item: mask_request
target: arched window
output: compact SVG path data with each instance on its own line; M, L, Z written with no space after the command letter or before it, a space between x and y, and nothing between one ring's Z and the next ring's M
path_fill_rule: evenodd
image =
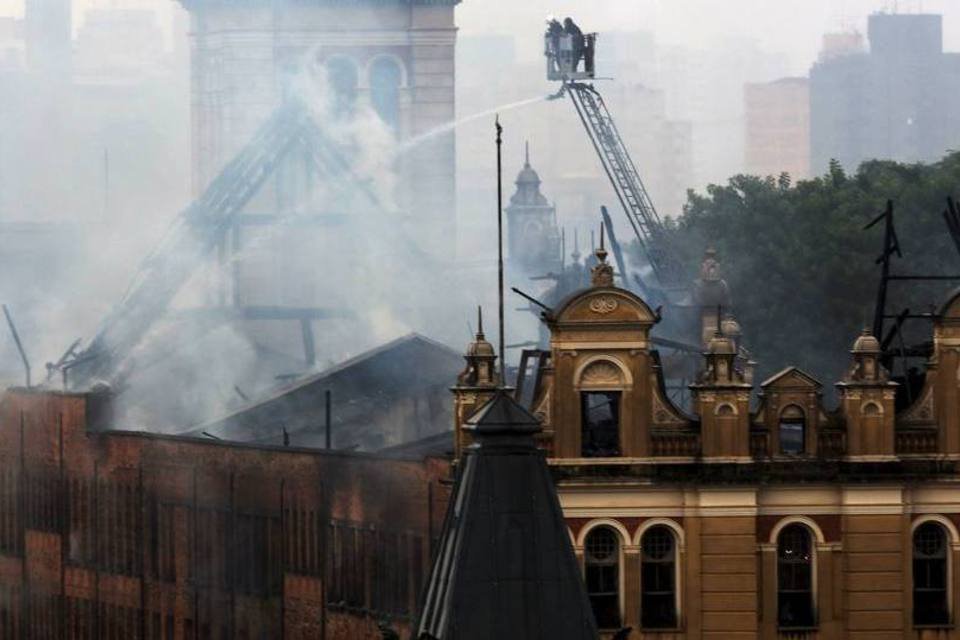
M676 585L676 542L674 534L668 526L656 525L645 532L641 539L641 626L645 629L677 628Z
M370 65L369 76L372 106L382 120L395 130L399 127L400 91L402 80L402 70L396 61L388 57L379 57Z
M357 98L358 74L356 65L349 59L343 56L333 56L326 61L326 70L328 86L332 94L330 103L333 115L339 117L347 116L352 112Z
M913 620L915 625L943 625L949 623L948 592L948 550L946 530L939 523L927 522L918 526L913 535Z
M810 531L802 524L790 524L781 531L777 540L778 621L779 626L783 628L811 627L815 625L813 594L813 557Z
M619 588L620 582L620 546L617 532L608 527L597 527L587 534L584 545L585 559L585 579L588 596L598 627L602 629L619 629L621 625Z
M781 413L779 427L779 439L780 453L787 455L799 455L805 452L806 419L804 411L796 405L788 405Z
M581 453L583 457L611 457L620 455L619 434L620 392L583 392L582 397L582 414Z
M602 359L588 363L577 377L577 383L581 393L581 456L586 457L612 457L621 455L620 442L620 426L621 390L629 384L620 365L610 360Z
M722 417L734 417L738 414L734 406L728 403L725 403L718 406L715 412L717 416Z

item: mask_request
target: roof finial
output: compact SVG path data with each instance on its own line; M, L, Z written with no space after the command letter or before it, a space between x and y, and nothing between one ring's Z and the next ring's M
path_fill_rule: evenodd
M608 255L604 245L604 229L601 223L601 242L599 248L596 248L594 253L598 261L591 271L591 284L596 287L612 287L614 274L612 266L606 263L606 259Z
M525 141L525 168L529 168L530 166L529 141Z
M595 254L597 258L600 263L605 263L608 253L605 248L605 235L604 226L601 222L600 229L600 246L595 250Z
M478 306L478 326L477 339L484 339L483 321L482 310L482 306Z

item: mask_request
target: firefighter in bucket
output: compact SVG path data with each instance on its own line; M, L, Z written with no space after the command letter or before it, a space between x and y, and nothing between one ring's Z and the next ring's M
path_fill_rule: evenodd
M568 16L562 23L553 16L548 16L546 21L545 52L548 67L547 72L548 80L572 80L593 79L595 75L594 57L596 36L594 33L584 34L577 24ZM583 70L579 69L582 60Z

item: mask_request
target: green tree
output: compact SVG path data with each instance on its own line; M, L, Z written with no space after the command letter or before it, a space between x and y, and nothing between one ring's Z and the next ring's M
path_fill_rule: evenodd
M926 165L876 161L864 162L854 175L847 175L836 162L823 177L792 183L782 175L779 180L737 174L724 185L710 185L704 194L689 192L683 214L669 226L675 248L693 280L703 252L709 245L716 249L731 291L734 311L743 328L745 344L760 363L759 375L768 375L788 365L798 365L819 378L829 390L849 363L848 349L862 327L871 325L880 269L874 262L882 250L882 224L865 231L864 226L882 211L888 198L894 202L896 226L905 258L894 262L895 273L960 273L960 261L942 218L946 197L960 189L960 153L953 153L936 163ZM943 300L951 286L942 282L922 285L915 283L894 283L889 302L892 312L909 306L913 311L926 311ZM929 324L915 324L907 336L911 340L929 339Z

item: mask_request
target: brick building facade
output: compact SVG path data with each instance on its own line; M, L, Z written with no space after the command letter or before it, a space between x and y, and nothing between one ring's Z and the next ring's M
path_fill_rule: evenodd
M542 316L552 336L535 374L517 382L518 389L534 385L529 409L544 422L539 445L546 451L602 638L629 626L631 639L948 639L960 637L956 622L960 607L960 492L960 291L933 315L933 353L926 366L924 389L909 403L896 403L900 387L882 366L879 340L868 334L851 338L850 368L838 385L839 407L824 407L821 383L797 368L789 368L754 387L747 377L738 338L715 330L707 336L700 375L692 387L692 414L674 405L665 392L662 364L649 336L660 315L634 294L613 286L613 269L604 263L601 248L592 286L575 292ZM494 392L496 380L483 374L489 362L473 355L469 374L455 390L458 456L474 441L467 420ZM725 327L736 323L716 321L716 307L703 307L704 326ZM491 353L473 344L468 354Z
M437 480L446 473L443 465L332 451L242 445L208 439L167 437L134 432L101 432L88 428L102 420L103 402L94 394L66 394L11 389L0 402L0 638L219 638L379 638L381 621L400 631L408 627L429 562L431 538L438 536L448 491Z

